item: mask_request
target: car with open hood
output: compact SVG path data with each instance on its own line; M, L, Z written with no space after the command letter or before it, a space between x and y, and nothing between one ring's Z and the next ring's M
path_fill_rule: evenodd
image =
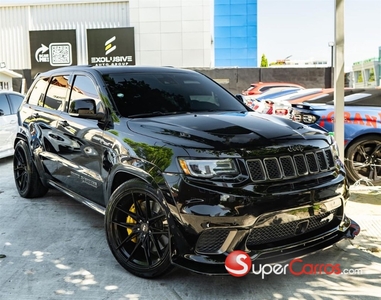
M252 261L267 263L284 261L326 248L345 238L352 238L359 233L359 226L345 214L345 205L350 195L344 165L340 160L335 140L327 133L290 120L254 112L239 99L207 76L195 71L164 67L118 66L75 66L56 69L37 75L18 114L19 131L15 140L14 177L19 194L27 198L42 197L53 187L104 215L106 238L110 249L115 258L126 270L140 277L151 278L164 274L174 265L202 274L229 274L224 261L234 251L244 251Z

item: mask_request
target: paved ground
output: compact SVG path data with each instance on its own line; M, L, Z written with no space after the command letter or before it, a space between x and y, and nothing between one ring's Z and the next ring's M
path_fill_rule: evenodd
M103 216L53 190L44 198L31 200L20 198L13 183L12 166L11 159L0 159L0 254L6 254L6 258L0 258L0 299L11 300L46 299L52 300L61 299L79 300L90 299L208 299L305 299L309 300L334 299L380 299L381 291L381 192L378 188L361 186L355 187L352 198L347 207L348 215L357 221L362 227L361 234L353 241L344 241L329 249L304 258L303 262L311 264L340 264L342 270L351 274L331 275L309 275L295 276L289 273L280 275L271 274L264 279L259 275L248 275L239 279L230 276L214 277L193 274L184 270L177 269L166 276L156 280L145 280L132 276L117 263L108 248L103 229Z

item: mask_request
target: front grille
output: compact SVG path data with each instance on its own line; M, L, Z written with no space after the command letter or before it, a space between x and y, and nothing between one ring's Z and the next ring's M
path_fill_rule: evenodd
M334 168L335 166L334 159L330 148L317 151L277 157L270 157L262 159L251 159L246 161L251 178L255 182L270 180L278 180L298 177L301 176L305 176L309 174L314 174L326 171Z
M204 254L214 254L218 253L224 243L230 232L230 230L226 229L211 229L203 231L198 240L196 246L196 252Z
M264 244L278 241L294 237L320 228L325 226L335 218L336 214L336 209L329 212L313 216L309 218L298 220L292 221L287 223L279 224L273 224L269 226L265 226L252 229L248 237L247 242L247 246L252 246Z

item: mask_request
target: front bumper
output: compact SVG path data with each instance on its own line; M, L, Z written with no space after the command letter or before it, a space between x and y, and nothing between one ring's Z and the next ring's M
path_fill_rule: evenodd
M237 248L233 250L245 250L251 258L252 262L257 262L263 264L271 264L283 262L296 258L302 257L330 247L336 243L343 239L353 239L360 231L359 225L354 221L345 216L338 226L336 226L319 234L315 234L309 237L307 236L300 240L278 246L274 245L267 248L262 245L261 249ZM177 256L173 260L173 264L192 271L198 273L210 275L228 275L225 265L225 259L230 252L227 251L216 255L191 253ZM246 244L242 242L241 246Z
M344 238L353 238L359 231L359 226L345 215L345 204L349 197L349 187L342 172L331 171L321 174L317 174L302 180L298 179L284 180L279 184L248 184L242 186L226 183L220 186L187 181L175 176L165 178L175 192L166 194L176 195L173 202L168 196L168 203L177 225L172 226L172 262L176 265L200 273L212 275L229 274L225 268L225 261L228 255L236 250L244 251L255 261L263 263L276 263L307 255L331 246Z

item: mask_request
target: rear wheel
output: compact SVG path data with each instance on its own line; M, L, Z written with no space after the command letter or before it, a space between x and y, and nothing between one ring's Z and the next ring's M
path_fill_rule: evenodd
M106 209L105 224L106 235L109 246L116 260L128 271L137 276L147 278L151 278L159 276L169 270L171 266L170 257L170 236L166 210L158 197L155 189L140 180L133 179L123 184L115 190Z
M354 182L361 180L367 183L377 184L381 183L381 140L380 136L374 135L361 138L350 146L347 151L345 162L349 179Z
M31 157L30 151L28 145L24 141L20 140L16 145L14 154L13 159L13 167L15 183L19 193L21 197L29 198L33 198L40 197L44 196L47 192L48 188L42 184L39 175Z

